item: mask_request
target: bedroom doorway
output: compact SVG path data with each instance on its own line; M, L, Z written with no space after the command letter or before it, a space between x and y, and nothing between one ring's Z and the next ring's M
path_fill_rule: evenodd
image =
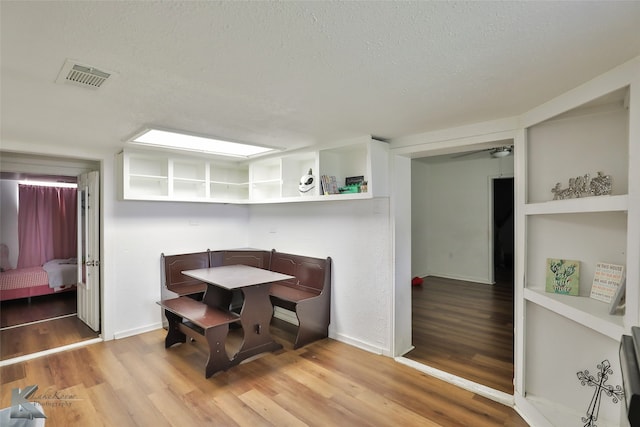
M77 287L71 291L53 293L49 295L15 298L0 302L0 365L13 362L35 353L55 351L62 347L81 345L85 342L100 340L100 323L99 310L95 310L99 315L95 331L78 318L78 296ZM79 183L79 176L90 171L100 170L101 164L96 161L4 152L1 154L0 171L0 179L2 202L0 228L2 235L2 243L6 243L15 251L10 260L12 269L17 268L18 237L17 233L18 189L19 181L27 180ZM97 222L94 228L96 239L100 234L100 207L95 208ZM95 285L95 304L100 307L100 286ZM95 277L99 280L99 257L94 259ZM77 229L74 224L73 240L77 241ZM74 268L73 276L78 277L78 269ZM100 198L96 191L95 201L99 202ZM78 206L74 204L73 211L78 212ZM78 256L74 251L73 258ZM97 178L99 173L95 172Z

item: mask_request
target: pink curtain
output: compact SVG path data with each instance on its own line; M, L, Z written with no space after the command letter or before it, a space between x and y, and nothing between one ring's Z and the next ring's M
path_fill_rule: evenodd
M17 268L24 268L42 265L52 259L77 257L77 190L73 188L49 187L29 185L19 185L19 201L18 224L19 251Z

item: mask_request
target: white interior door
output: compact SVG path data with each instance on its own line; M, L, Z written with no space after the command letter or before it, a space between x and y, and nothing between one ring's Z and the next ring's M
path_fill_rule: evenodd
M77 307L78 318L95 331L99 333L100 325L100 260L99 219L100 214L99 203L99 174L96 170L79 176L78 181L78 272Z

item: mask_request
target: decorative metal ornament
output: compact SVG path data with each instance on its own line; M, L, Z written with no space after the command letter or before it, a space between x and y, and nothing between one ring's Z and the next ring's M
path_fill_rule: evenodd
M604 384L608 379L608 375L614 374L609 361L606 359L596 366L599 371L596 378L590 374L588 370L577 372L577 376L583 386L587 385L595 388L594 393L588 408L586 417L581 417L581 421L584 423L583 427L598 427L595 423L598 419L602 392L612 398L613 403L618 403L624 396L624 391L620 385L614 386Z
M597 172L597 176L593 178L588 174L574 178L570 178L568 188L561 188L561 184L557 183L551 191L554 195L553 200L567 199L585 197L598 196L611 194L612 180L610 175L605 175L601 172Z

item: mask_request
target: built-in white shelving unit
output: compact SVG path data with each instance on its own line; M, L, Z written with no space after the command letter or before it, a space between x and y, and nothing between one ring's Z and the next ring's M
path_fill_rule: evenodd
M179 156L164 151L138 150L125 150L119 154L122 180L121 196L122 200L153 200L222 203L280 203L363 199L388 195L388 147L386 143L374 140L368 136L329 146L318 147L243 161L229 161L209 159L203 156ZM335 176L339 185L344 186L346 177L362 175L368 183L367 192L323 195L319 178L323 175ZM310 171L314 174L316 187L303 196L298 189L301 177Z
M207 197L207 165L201 162L180 160L177 159L170 162L170 169L173 173L173 179L169 179L169 192L177 198L183 199L200 198Z
M147 197L151 200L161 199L169 196L169 183L168 162L160 162L153 158L138 156L134 155L126 158L124 167L127 169L128 173L124 184L126 193L129 197L134 198L142 196Z
M639 252L640 188L638 124L638 82L632 70L609 78L602 78L553 101L524 116L525 130L516 150L524 179L518 190L525 195L519 199L518 218L524 228L516 250L522 267L522 277L517 279L522 294L522 315L517 324L517 364L516 403L529 418L550 426L580 425L580 417L585 416L593 389L581 386L575 373L586 368L595 373L597 364L608 358L614 371L609 383L622 384L617 351L621 336L638 324ZM627 277L626 303L624 309L610 315L608 304L589 297L597 261L625 265ZM545 292L546 258L580 260L580 291L578 297ZM555 200L551 190L559 183L562 188L568 187L570 179L589 174L593 179L599 171L612 177L611 195ZM620 426L621 407L605 400L601 405L598 426Z
M245 200L249 198L249 193L248 166L244 165L217 163L210 162L209 165L209 192L207 200Z
M269 158L269 159L257 161L250 164L249 171L249 181L250 185L249 194L249 200L260 201L282 198L282 158Z

